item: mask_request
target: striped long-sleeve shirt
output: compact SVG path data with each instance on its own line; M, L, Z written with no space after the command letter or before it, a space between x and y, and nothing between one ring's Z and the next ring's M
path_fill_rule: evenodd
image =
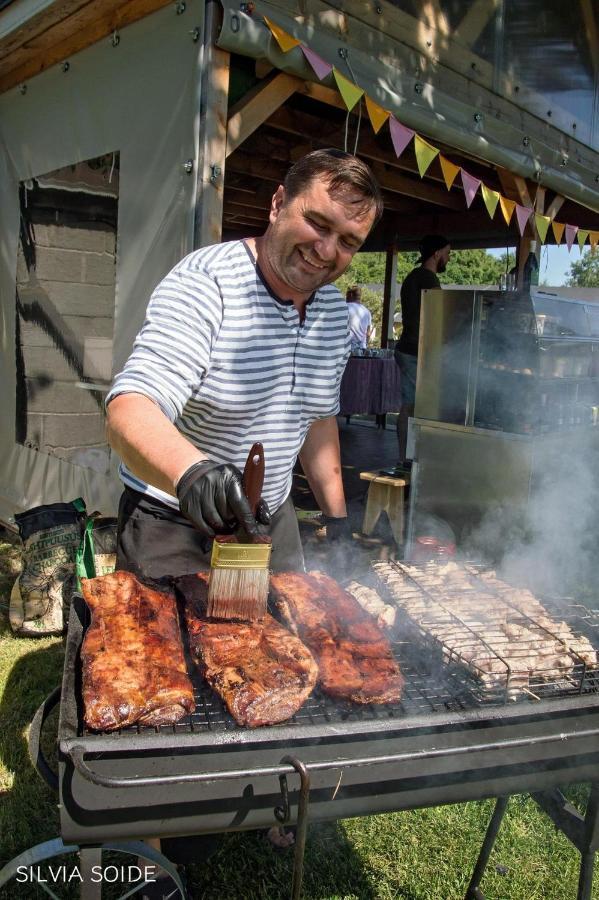
M337 414L339 407L339 386L349 352L347 304L333 285L319 289L306 307L303 324L292 302L279 299L266 285L245 243L236 241L203 248L183 258L155 289L148 306L146 319L123 371L116 378L105 402L120 394L134 391L155 401L178 430L207 456L220 463L233 463L242 470L253 441L263 442L266 465L263 495L274 513L290 492L293 466L312 422ZM176 498L140 480L122 462L120 471L123 482L176 508Z

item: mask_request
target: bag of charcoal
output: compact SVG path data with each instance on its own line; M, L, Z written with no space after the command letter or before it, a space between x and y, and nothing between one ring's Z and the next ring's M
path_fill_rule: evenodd
M41 636L62 634L66 626L71 597L75 586L75 570L76 554L83 536L86 519L86 508L82 497L73 501L42 505L14 516L23 545L23 566L11 592L9 615L10 624L14 633L23 636Z

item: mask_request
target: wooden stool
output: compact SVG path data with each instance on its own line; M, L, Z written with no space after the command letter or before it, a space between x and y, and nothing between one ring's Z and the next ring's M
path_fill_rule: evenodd
M372 533L380 516L381 512L386 511L394 539L399 546L403 543L404 527L404 489L410 482L410 474L406 473L401 476L382 475L378 472L367 471L360 473L360 479L370 482L362 527L362 532L368 536Z

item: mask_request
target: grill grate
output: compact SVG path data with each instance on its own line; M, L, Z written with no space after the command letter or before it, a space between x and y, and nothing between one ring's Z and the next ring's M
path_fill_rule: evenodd
M506 681L492 688L465 667L458 653L449 651L445 645L406 618L398 625L402 640L392 641L392 648L405 680L402 698L398 704L368 705L362 706L331 699L316 688L293 718L285 723L286 727L318 726L347 722L382 721L504 705L508 703L531 704L556 697L599 691L599 669L591 668L583 663L574 663L567 677L546 672L539 679L531 678L526 690L510 691ZM247 734L249 730L237 724L221 700L197 673L192 677L196 704L195 712L175 725L155 726L131 726L121 732L126 734L170 734L242 731ZM572 601L544 599L544 605L550 614L567 623L575 634L587 637L595 647L599 647L599 612ZM418 584L412 580L412 591L416 597L426 589L434 601L438 588L431 567L419 566ZM478 574L485 574L479 567L468 566L475 585ZM81 727L80 734L94 734ZM393 563L397 570L401 573L401 564ZM115 739L120 732L113 732Z
M513 588L479 566L472 564L441 563L433 562L418 566L396 562L374 564L374 570L400 611L403 627L412 635L412 639L436 649L446 664L468 669L479 686L474 692L477 702L499 702L524 698L538 700L597 690L599 675L596 649L599 645L599 613L580 604L566 599L545 599L542 604L529 592Z

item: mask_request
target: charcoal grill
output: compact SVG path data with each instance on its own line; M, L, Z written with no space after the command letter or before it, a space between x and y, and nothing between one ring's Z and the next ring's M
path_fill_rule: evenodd
M406 680L403 699L395 705L361 707L334 702L316 690L296 715L285 724L251 730L239 727L207 685L195 680L196 712L175 726L129 728L110 734L89 733L82 724L79 652L87 623L87 607L77 595L70 610L59 722L59 775L61 826L63 841L91 847L106 841L266 828L283 822L297 823L292 897L300 897L307 820L329 820L495 797L499 797L467 895L472 900L483 898L479 886L509 795L529 792L583 854L577 900L590 900L593 858L599 845L599 674L584 665L568 683L543 684L544 696L523 693L515 703L504 691L482 696L475 680L431 643L409 640L395 642L394 650ZM558 613L599 647L599 615L583 608L566 611L562 603ZM593 783L585 818L566 804L558 787L577 782Z

